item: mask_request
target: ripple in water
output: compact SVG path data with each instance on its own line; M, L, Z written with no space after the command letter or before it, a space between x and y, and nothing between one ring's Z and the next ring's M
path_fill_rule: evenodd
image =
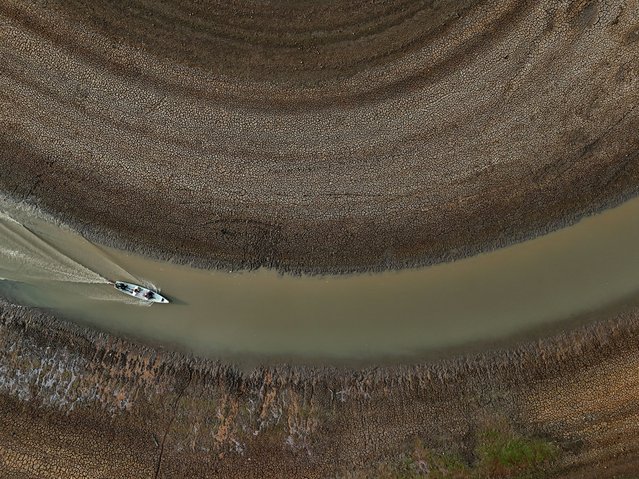
M86 283L108 283L108 280L101 275L89 269L61 252L16 220L4 213L0 213L0 277L8 280L29 283L35 281L56 281Z

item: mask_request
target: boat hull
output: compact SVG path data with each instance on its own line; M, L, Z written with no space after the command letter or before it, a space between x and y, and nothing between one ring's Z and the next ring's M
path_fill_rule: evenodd
M115 281L113 284L118 291L146 302L165 304L170 302L168 299L157 292L139 285L121 281Z

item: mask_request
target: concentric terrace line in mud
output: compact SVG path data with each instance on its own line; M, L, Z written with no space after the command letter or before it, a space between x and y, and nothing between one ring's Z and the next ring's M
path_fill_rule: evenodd
M0 91L1 190L44 208L101 242L159 257L230 268L269 266L289 271L338 272L424 264L466 255L551 230L635 193L639 173L639 15L636 2L553 1L311 2L187 2L133 0L129 2L50 1L45 4L7 0L0 3L2 26Z
M423 0L281 0L178 1L0 0L0 192L48 211L95 241L164 258L230 268L269 266L292 272L336 272L396 268L460 257L547 231L636 194L639 183L639 6L638 0ZM131 342L0 300L0 473L9 479L29 477L246 477L378 477L377 468L406 458L408 444L419 438L430 451L458 454L470 466L478 433L486 424L505 423L523 437L543 437L560 451L550 477L575 478L627 477L638 471L639 313L636 306L601 317L602 321L555 337L500 350L422 364L364 368L274 365L247 370Z

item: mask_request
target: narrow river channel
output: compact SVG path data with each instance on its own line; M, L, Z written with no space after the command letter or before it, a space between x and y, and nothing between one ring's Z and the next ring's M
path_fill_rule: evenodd
M639 290L639 198L546 236L452 263L404 271L334 277L286 277L267 270L239 273L201 270L152 260L99 246L5 199L0 204L0 295L24 304L47 308L79 323L216 357L243 355L252 356L367 359L429 353L478 343L496 341L550 327L634 297ZM155 285L174 302L169 305L146 306L116 291L106 280L121 279Z

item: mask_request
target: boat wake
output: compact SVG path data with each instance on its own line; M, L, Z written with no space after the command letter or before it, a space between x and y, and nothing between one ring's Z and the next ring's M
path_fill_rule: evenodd
M14 296L27 298L28 303L42 305L53 304L57 297L65 296L72 288L76 297L94 301L107 301L147 307L154 303L123 294L112 287L115 280L138 284L159 292L158 288L150 281L136 278L114 260L107 249L94 244L79 234L59 224L32 207L11 201L0 194L0 279L4 285L5 295L9 290L13 291ZM21 285L19 288L10 285Z
M86 295L89 299L97 301L109 301L127 304L136 306L149 307L154 303L152 303L138 299L128 296L124 296L113 289L113 292L105 293L101 294L96 292Z
M0 197L0 278L10 282L26 284L62 284L106 285L111 283L111 279L127 279L134 282L138 280L114 261L106 252L83 237L68 230L63 230L47 221L38 218L33 211L23 211L19 205L3 202ZM114 301L147 306L145 302L130 298L123 297L114 290L100 292L94 288L89 288L91 292L85 296L98 300Z
M26 227L6 214L0 212L0 276L8 280L28 283L34 281L57 281L81 283L108 283L107 279L59 251L53 246Z

